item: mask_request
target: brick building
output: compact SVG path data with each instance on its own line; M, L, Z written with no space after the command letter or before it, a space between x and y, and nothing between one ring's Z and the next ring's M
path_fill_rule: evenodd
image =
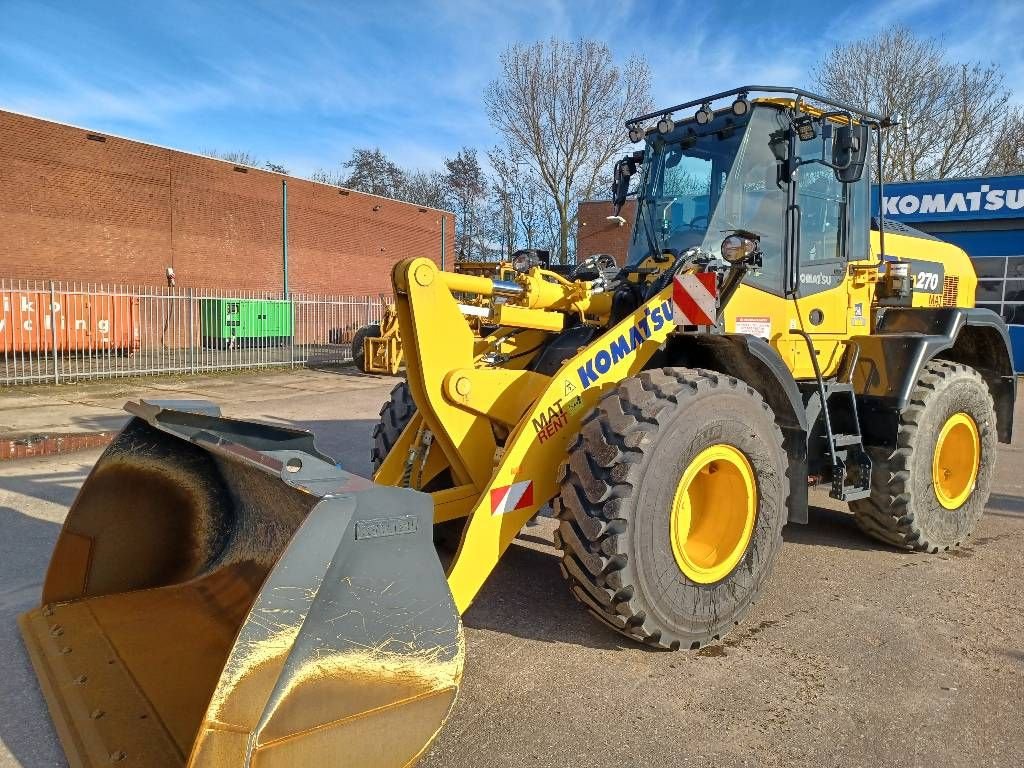
M454 215L448 213L177 151L0 110L0 278L47 279L164 286L166 267L173 267L179 287L281 291L283 283L282 180L287 183L289 287L292 291L329 294L375 294L390 291L390 267L405 256L426 256L450 264L454 256Z
M625 224L621 225L606 218L612 214L612 201L584 201L579 204L577 239L577 260L581 260L593 254L604 253L611 255L622 265L625 261L629 240L632 234L632 223L635 215L636 205L635 199L628 199L620 214L625 220Z

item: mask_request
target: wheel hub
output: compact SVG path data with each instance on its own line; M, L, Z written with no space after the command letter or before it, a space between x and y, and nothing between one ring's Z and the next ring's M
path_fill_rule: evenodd
M757 495L755 475L749 461L743 453L731 445L715 444L701 451L684 470L676 491L671 512L671 538L674 557L681 572L692 581L703 584L715 583L729 575L743 557L751 538L756 517Z
M934 450L932 464L932 481L938 501L946 509L956 509L963 505L974 489L977 478L981 455L979 430L973 418L964 412L958 412L949 417L939 433Z

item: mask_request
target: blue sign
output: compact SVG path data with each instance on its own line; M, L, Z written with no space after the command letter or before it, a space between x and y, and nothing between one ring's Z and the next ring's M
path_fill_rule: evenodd
M892 183L884 185L884 217L907 222L1006 219L1024 218L1024 175L959 179L945 179L922 182ZM872 197L873 214L878 214L877 187Z

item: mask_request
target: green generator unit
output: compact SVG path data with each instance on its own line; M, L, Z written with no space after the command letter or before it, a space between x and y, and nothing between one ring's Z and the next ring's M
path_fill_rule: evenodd
M206 346L216 348L230 348L260 346L284 346L292 340L293 332L292 307L290 300L223 299L201 299L200 306L202 343Z

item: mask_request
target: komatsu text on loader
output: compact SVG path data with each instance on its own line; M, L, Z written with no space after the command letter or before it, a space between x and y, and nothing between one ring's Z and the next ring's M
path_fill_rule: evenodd
M931 553L967 543L990 494L997 441L1010 441L1014 388L1006 327L996 314L974 307L976 277L966 254L953 246L870 217L870 170L880 162L878 135L891 121L797 89L749 86L638 117L626 127L643 148L616 163L614 198L620 207L633 185L639 202L626 264L595 256L570 279L538 266L503 279L444 272L426 257L397 263L392 283L408 378L394 389L373 435L373 483L347 473L315 448L309 433L221 417L209 403L131 403L132 420L99 460L70 510L50 564L40 607L21 617L22 631L64 748L74 766L407 766L427 748L451 710L463 671L462 616L525 522L550 502L557 517L562 574L576 598L607 627L657 649L695 648L723 636L746 615L768 579L785 523L807 521L809 486L819 485L850 506L864 532L894 547ZM437 525L461 526L461 541L445 573L432 538ZM486 307L487 333L470 329Z

